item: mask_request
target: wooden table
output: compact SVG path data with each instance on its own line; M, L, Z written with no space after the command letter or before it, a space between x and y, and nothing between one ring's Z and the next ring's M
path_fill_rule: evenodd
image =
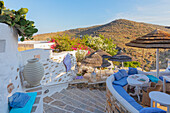
M170 76L163 76L163 92L166 92L166 80L170 82Z
M167 112L170 113L170 95L167 94L162 92L157 91L153 91L149 93L149 97L151 98L151 107L153 107L153 101L155 101L155 107L157 107L157 103L160 103L162 105L167 106Z

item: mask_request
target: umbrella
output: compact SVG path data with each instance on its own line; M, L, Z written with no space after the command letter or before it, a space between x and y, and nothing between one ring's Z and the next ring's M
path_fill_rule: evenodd
M84 59L82 63L86 65L86 66L97 67L107 67L111 65L109 62L102 57L103 55L112 56L106 52L101 50L98 50L88 56L85 60Z
M157 73L157 77L159 77L159 48L164 48L162 49L170 48L170 33L157 29L148 34L138 38L137 39L130 42L131 43L126 43L126 46L128 46L142 48L151 48L155 49L153 48L157 49L156 54L156 62L157 60L156 65Z
M115 61L122 62L122 68L123 66L123 62L124 62L132 61L132 57L131 56L126 54L127 53L123 53L121 50L118 54L113 56L108 59L108 60L113 61ZM134 58L133 59L134 61Z
M84 65L89 66L94 68L98 68L99 66L100 70L100 76L101 74L101 68L103 67L107 67L111 65L111 63L110 63L101 56L107 55L108 56L112 56L106 52L101 50L98 50L88 56L85 60L82 61L82 64L86 64Z

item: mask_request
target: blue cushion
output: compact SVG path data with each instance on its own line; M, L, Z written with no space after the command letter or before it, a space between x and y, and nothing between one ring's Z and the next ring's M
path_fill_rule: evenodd
M119 71L118 72L113 74L113 75L115 78L115 80L120 80L123 76Z
M152 75L147 75L147 76L151 82L153 82L158 83L159 79L156 77Z
M143 107L134 100L124 89L124 88L118 85L113 85L114 89L119 93L120 97L121 95L128 103L129 101L129 105L130 103L135 109L140 110L143 108Z
M138 74L137 68L133 68L129 67L128 75L131 75Z
M128 84L127 81L127 77L125 77L117 81L113 81L113 84L122 86L123 87Z
M163 82L163 77L161 76L159 76L159 80L160 78ZM166 83L170 83L170 82L166 80Z
M158 108L148 107L146 108L144 108L140 110L140 113L165 113L167 112L163 110Z
M17 92L15 93L10 97L8 98L9 104L10 107L15 108L20 108L24 107L30 98L31 98L28 94L24 93Z
M124 76L122 77L127 77L128 75L128 74L125 69L122 69L118 71Z
M37 94L37 92L29 92L31 93L27 93L31 98L29 100L23 108L12 108L10 111L10 113L30 113L32 109L32 107L36 98Z
M144 108L140 105L140 104L135 101L131 102L129 102L133 107L139 111Z

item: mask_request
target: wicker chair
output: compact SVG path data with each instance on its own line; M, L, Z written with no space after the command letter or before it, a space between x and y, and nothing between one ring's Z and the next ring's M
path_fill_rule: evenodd
M143 93L142 100L142 104L148 106L150 106L150 103L151 101L149 97L149 93L152 91L161 91L162 87L162 82L160 81L158 81L158 83L151 82L150 87L149 87L146 89L142 89L142 95Z

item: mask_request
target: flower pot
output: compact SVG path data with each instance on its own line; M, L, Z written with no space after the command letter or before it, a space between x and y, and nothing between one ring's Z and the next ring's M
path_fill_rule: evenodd
M44 75L44 68L42 64L43 63L40 63L38 58L36 58L28 60L28 62L25 66L24 69L23 73L24 71L24 75L22 76L24 76L24 80L26 80L31 86L35 86L40 85L40 82L42 78Z

